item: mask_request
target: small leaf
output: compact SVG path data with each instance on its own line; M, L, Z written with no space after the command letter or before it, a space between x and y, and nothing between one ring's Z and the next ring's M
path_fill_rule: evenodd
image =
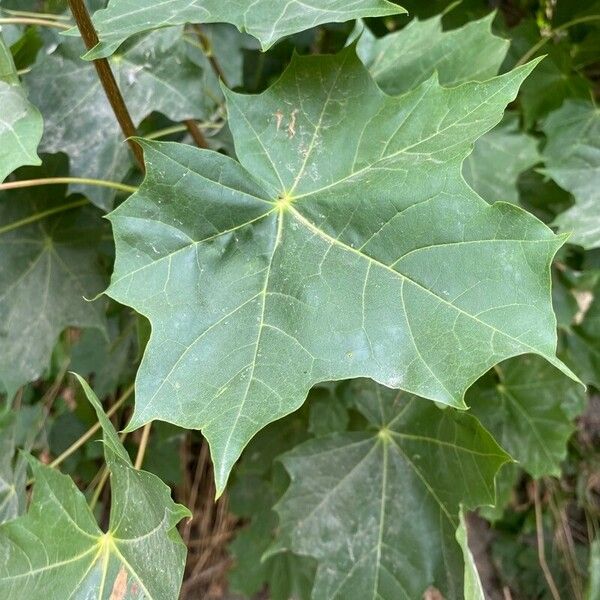
M2 109L0 121L0 182L4 181L7 176L17 168L26 165L39 165L41 162L37 154L37 148L42 136L43 126L42 118L38 110L29 102L20 82L11 54L0 34L0 105Z
M550 115L545 123L543 128L548 140L543 152L546 167L545 172L549 175L563 188L575 196L575 205L557 217L554 222L562 231L573 232L569 239L571 243L578 244L586 248L600 248L600 111L591 102L568 100L561 108Z
M156 418L202 431L211 444L218 490L223 491L230 469L251 437L265 425L300 407L312 385L325 381L364 376L460 408L466 388L496 362L518 354L537 352L561 369L567 369L555 358L556 334L550 299L548 265L563 240L521 209L505 203L486 204L465 184L460 167L474 140L496 124L533 64L483 83L470 83L446 90L433 78L399 99L382 94L350 48L336 56L296 58L279 81L259 97L226 92L231 127L241 164L221 155L177 144L143 142L148 173L140 190L111 214L118 256L108 294L149 318L154 329L138 374L136 405L130 430Z
M512 457L535 478L547 475L560 475L560 463L566 456L568 439L575 429L573 419L584 410L586 398L584 387L566 377L545 361L533 355L510 360L495 367L501 381L497 383L491 375L477 382L468 392L467 401L473 413Z
M290 487L276 508L280 516L282 533L289 538L292 551L317 558L319 565L312 597L316 599L370 600L420 599L429 586L437 588L446 599L463 598L463 553L455 537L459 522L459 504L469 508L494 501L494 475L508 457L472 416L451 409L441 410L431 403L358 379L346 390L374 429L343 434L337 434L304 443L281 458L292 479Z
M169 488L153 475L134 469L112 425L104 413L100 403L84 380L78 378L88 398L96 410L103 429L105 456L111 477L112 499L109 530L105 533L100 530L83 496L70 478L30 458L30 463L36 480L32 502L27 515L0 526L0 596L4 598L25 598L32 600L55 598L152 598L156 600L172 600L178 596L184 569L186 551L175 526L183 517L190 516L189 511L171 500Z
M11 398L20 386L38 378L49 363L51 352L59 334L68 326L104 328L103 302L90 303L85 299L94 297L105 287L106 281L98 259L97 247L105 228L98 210L90 206L84 198L65 197L66 186L47 186L41 188L0 192L0 251L2 255L2 267L0 271L0 380ZM64 173L64 158L56 157L48 161L43 169L22 169L19 174L23 179Z
M450 87L468 81L483 81L496 75L504 59L510 42L491 34L491 25L496 13L492 13L482 19L470 22L461 28L443 32L441 15L422 21L414 19L404 29L377 39L367 30L362 34L357 47L358 54L381 89L388 94L397 95L409 91L430 78L433 73L437 71L440 84Z
M106 9L95 12L93 20L101 41L85 58L93 59L110 55L128 38L137 33L171 25L179 25L187 23L230 23L259 39L264 51L283 37L329 22L344 22L363 17L385 16L406 13L404 9L385 0L320 0L316 3L310 2L291 2L287 0L258 0L249 3L245 0L195 0L189 3L178 0L166 0L150 7L145 0L110 0Z

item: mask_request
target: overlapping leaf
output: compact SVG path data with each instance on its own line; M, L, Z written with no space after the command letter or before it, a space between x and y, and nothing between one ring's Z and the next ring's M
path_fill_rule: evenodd
M98 414L104 433L105 456L111 476L112 501L109 531L105 533L100 530L82 494L70 478L30 458L36 482L32 502L27 514L0 527L0 597L33 600L53 598L98 598L102 600L121 598L152 598L156 600L172 600L178 596L184 568L186 551L175 527L181 518L189 515L189 511L171 500L170 491L158 478L146 472L135 470L112 425L103 412L100 403L84 381L80 380L88 397Z
M441 85L452 86L468 81L482 81L496 75L508 50L509 42L491 34L491 25L496 13L492 13L486 17L451 31L442 31L442 15L422 21L416 19L399 31L377 39L367 29L363 32L357 47L358 54L381 89L392 96L409 91L425 81L437 70Z
M472 154L465 161L463 167L463 173L467 181L476 192L484 199L490 202L501 200L517 204L519 200L519 193L517 183L519 175L539 162L541 158L537 149L537 141L532 137L520 131L518 115L514 113L507 113L502 123L475 142Z
M79 59L83 48L80 41L63 42L51 55L42 54L25 79L32 100L42 111L45 121L45 129L40 148L43 152L64 152L69 155L71 176L121 181L132 166L122 132L107 99L93 65ZM139 37L111 60L111 67L136 126L153 111L159 111L175 121L206 117L219 100L208 93L202 77L211 74L198 67L187 54L193 50L183 39L181 27ZM73 191L83 191L100 208L110 210L116 191L76 184L69 187Z
M574 206L558 216L554 223L562 230L573 232L569 240L586 248L600 248L600 112L591 102L569 100L561 108L550 115L544 125L544 131L548 140L543 152L546 165L546 172L562 187L573 194L576 202Z
M313 0L300 2L295 0L256 0L250 3L245 0L230 0L226 3L219 0L166 0L151 6L144 0L110 0L106 9L98 11L94 16L94 22L100 37L100 44L88 54L88 59L111 55L122 42L134 34L152 29L187 23L208 23L223 22L230 23L259 39L264 51L283 37L329 22L344 22L363 17L392 15L407 12L402 8L386 0Z
M381 89L390 94L400 94L412 89L436 72L442 85L451 86L470 81L480 81L496 75L508 51L509 41L491 34L491 25L496 13L492 13L486 17L451 31L442 31L442 15L424 21L414 20L402 30L377 39L367 29L363 32L357 46L358 54ZM500 200L518 203L517 179L519 174L539 162L535 139L519 131L518 115L509 113L497 127L476 141L473 152L466 158L463 169L467 182L489 203Z
M451 409L441 410L431 403L359 379L347 391L356 397L357 406L374 430L332 435L305 443L281 458L292 479L290 487L277 507L283 534L289 538L293 551L316 558L319 564L312 596L315 600L364 600L369 599L392 600L421 598L428 587L436 588L446 599L463 598L463 553L455 537L459 522L459 506L461 502L468 508L494 501L494 475L508 457L472 416Z
M265 425L299 407L311 386L321 381L364 376L448 404L463 406L463 392L476 378L501 359L528 352L539 353L564 370L555 356L555 318L551 310L548 265L563 240L530 215L507 203L486 204L465 183L459 171L473 141L496 124L533 64L492 80L445 89L433 78L399 99L381 93L350 47L338 56L296 58L278 83L258 97L227 93L230 123L241 165L218 154L176 144L144 143L148 174L140 191L111 214L118 255L109 294L150 318L154 330L138 374L136 407L131 429L155 418L202 429L211 445L219 491L223 489L230 469L248 440Z
M21 85L11 54L0 35L0 181L4 181L7 176L18 167L25 165L37 165L41 163L37 153L37 147L42 136L43 125L42 118L39 112L28 100L26 94Z
M574 429L573 420L585 407L585 390L582 386L566 377L545 361L534 355L509 360L495 368L500 381L496 383L492 375L482 379L469 390L467 401L473 413L494 436L504 449L534 477L560 474L560 464L566 455L566 444Z
M287 600L291 598L302 600L310 598L316 567L314 560L296 555L278 546L278 518L272 507L288 486L288 479L281 465L275 460L278 456L308 439L307 424L307 411L301 410L265 428L250 443L236 467L234 480L228 491L229 506L232 512L248 522L238 533L228 549L234 562L228 576L230 590L251 597L259 593L267 584L271 600ZM310 407L320 398L329 395L330 404L340 404L339 399L319 388L311 390Z
M541 119L557 109L569 98L589 98L591 91L590 82L580 74L573 70L573 46L562 36L556 35L550 44L539 46L540 38L540 28L535 19L525 19L516 27L511 30L511 46L504 66L508 69L530 54L532 49L539 48L533 56L545 56L544 60L522 87L520 98L520 107L525 129L529 130Z
M74 197L65 198L65 186L51 186L32 191L28 189L0 192L0 199L0 355L0 381L11 398L20 386L39 377L48 364L52 349L60 332L68 326L104 328L103 302L90 303L86 299L97 295L107 284L97 256L97 245L105 229L99 213L85 199ZM24 178L64 174L64 161L58 156L42 169L23 169L19 174Z

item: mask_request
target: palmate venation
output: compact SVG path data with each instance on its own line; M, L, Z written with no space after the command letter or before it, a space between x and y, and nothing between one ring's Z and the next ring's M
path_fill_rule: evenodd
M220 492L232 466L249 439L266 424L296 409L316 382L363 376L447 404L462 408L465 389L491 366L511 356L536 352L570 375L555 355L556 333L550 298L549 264L564 240L522 209L501 202L489 205L467 186L460 168L474 141L497 123L534 63L487 81L443 89L434 77L398 99L382 94L356 56L352 47L335 56L295 58L280 80L259 97L226 92L229 117L240 163L222 155L177 144L143 142L148 172L141 190L111 214L118 255L109 294L150 318L153 333L138 374L135 411L130 430L155 418L202 430L210 443Z

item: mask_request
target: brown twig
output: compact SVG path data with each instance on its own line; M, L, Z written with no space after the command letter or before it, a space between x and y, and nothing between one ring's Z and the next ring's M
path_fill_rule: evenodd
M560 600L560 595L546 560L541 504L538 484L534 479L531 483L532 487L535 510L536 532L537 537L538 557L539 562L550 591L554 600Z
M143 153L141 149L131 138L136 135L136 129L125 103L107 59L103 58L93 61L103 88L123 133L141 170L144 171ZM69 6L86 47L90 50L99 43L99 39L83 0L69 0Z
M204 48L204 52L214 72L223 83L225 86L229 87L225 74L218 61L214 55L210 47L210 43L199 24L194 24L192 27L198 38L202 47Z
M205 149L209 147L207 141L195 120L190 119L184 121L187 129L197 146Z
M208 448L207 444L203 442L200 452L199 457L197 461L193 483L187 504L194 516L187 521L183 529L183 539L186 546L189 544L192 525L196 516L196 505L198 494L200 484L209 459Z

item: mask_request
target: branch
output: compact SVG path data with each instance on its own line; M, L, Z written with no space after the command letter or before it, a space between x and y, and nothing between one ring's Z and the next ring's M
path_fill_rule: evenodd
M186 127L191 136L198 147L203 148L209 148L208 144L203 134L195 120L192 119L184 121Z
M102 85L124 135L142 171L145 172L142 149L130 138L136 136L136 129L115 79L107 59L103 58L93 61ZM69 0L69 6L86 47L90 50L99 43L99 39L83 0Z
M534 480L531 484L533 489L533 493L535 512L536 529L538 552L538 559L549 589L554 600L560 600L560 595L550 569L546 560L544 535L543 528L542 513L538 482Z

